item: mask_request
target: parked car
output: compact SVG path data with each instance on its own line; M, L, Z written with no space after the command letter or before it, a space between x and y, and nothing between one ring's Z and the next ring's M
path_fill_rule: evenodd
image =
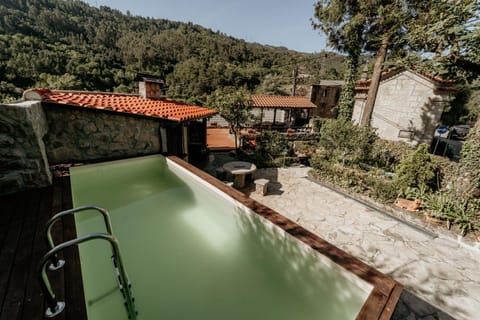
M465 140L466 136L467 136L470 129L470 126L468 125L455 125L450 128L450 138L454 140Z

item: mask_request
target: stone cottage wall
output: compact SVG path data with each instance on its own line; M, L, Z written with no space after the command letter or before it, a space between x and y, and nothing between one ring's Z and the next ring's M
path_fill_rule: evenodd
M225 128L229 127L229 123L219 114L215 114L207 120L207 126L210 127L225 127Z
M450 99L448 93L437 91L435 85L430 81L409 71L406 71L384 81L380 84L371 120L371 126L377 129L377 133L381 138L394 141L403 141L415 145L422 143L430 143L432 139L435 129L439 122L444 109L449 103ZM362 113L366 97L365 95L357 94L354 110L352 118L354 122L358 123Z
M161 145L160 134L160 121L138 117L128 116L111 113L86 110L78 110L71 108L49 105L45 105L44 108L49 130L44 139L46 147L48 160L50 164L123 158L151 154L160 152Z
M324 118L331 118L333 115L333 108L337 105L341 90L341 85L311 85L310 100L318 107L312 110L311 116L314 116Z
M21 190L45 186L51 184L52 178L48 167L48 163L44 144L42 139L48 130L46 121L40 102L26 102L0 105L0 194L12 193Z

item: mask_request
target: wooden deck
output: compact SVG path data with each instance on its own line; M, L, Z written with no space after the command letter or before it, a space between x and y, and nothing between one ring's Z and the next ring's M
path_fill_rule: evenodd
M58 212L72 207L69 177L56 178L53 186L45 188L30 190L0 197L0 320L23 319L42 319L46 308L45 300L39 286L39 261L47 251L47 246L45 236L45 224L52 215ZM66 302L66 308L64 312L54 319L86 319L86 314L78 253L78 248L68 248L63 253L63 257L67 262L63 268L54 272L49 272L50 279L55 293L59 299ZM52 230L55 243L74 238L76 234L73 217L67 217L62 222L58 222Z
M235 144L234 139L230 136L228 128L207 128L207 148L212 151L229 151L235 149Z

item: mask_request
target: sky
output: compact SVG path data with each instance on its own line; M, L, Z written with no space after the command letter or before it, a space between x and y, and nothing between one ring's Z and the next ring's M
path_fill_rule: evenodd
M85 0L92 6L106 6L117 9L125 13L128 9L132 15L156 18L162 18L175 21L191 22L213 30L222 32L230 36L252 42L284 47L301 52L319 52L325 49L325 36L321 34L319 30L313 30L311 23L315 0L137 0L133 1L123 0Z

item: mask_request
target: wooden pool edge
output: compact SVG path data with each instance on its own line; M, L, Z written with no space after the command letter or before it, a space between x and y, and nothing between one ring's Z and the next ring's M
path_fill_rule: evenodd
M310 247L373 286L373 288L357 316L356 319L361 320L379 319L384 320L390 319L394 311L403 289L403 285L386 275L362 262L358 259L349 254L285 217L274 210L252 199L239 191L228 186L221 181L190 164L175 156L167 156L167 159L192 173L218 189L264 218L271 222Z

